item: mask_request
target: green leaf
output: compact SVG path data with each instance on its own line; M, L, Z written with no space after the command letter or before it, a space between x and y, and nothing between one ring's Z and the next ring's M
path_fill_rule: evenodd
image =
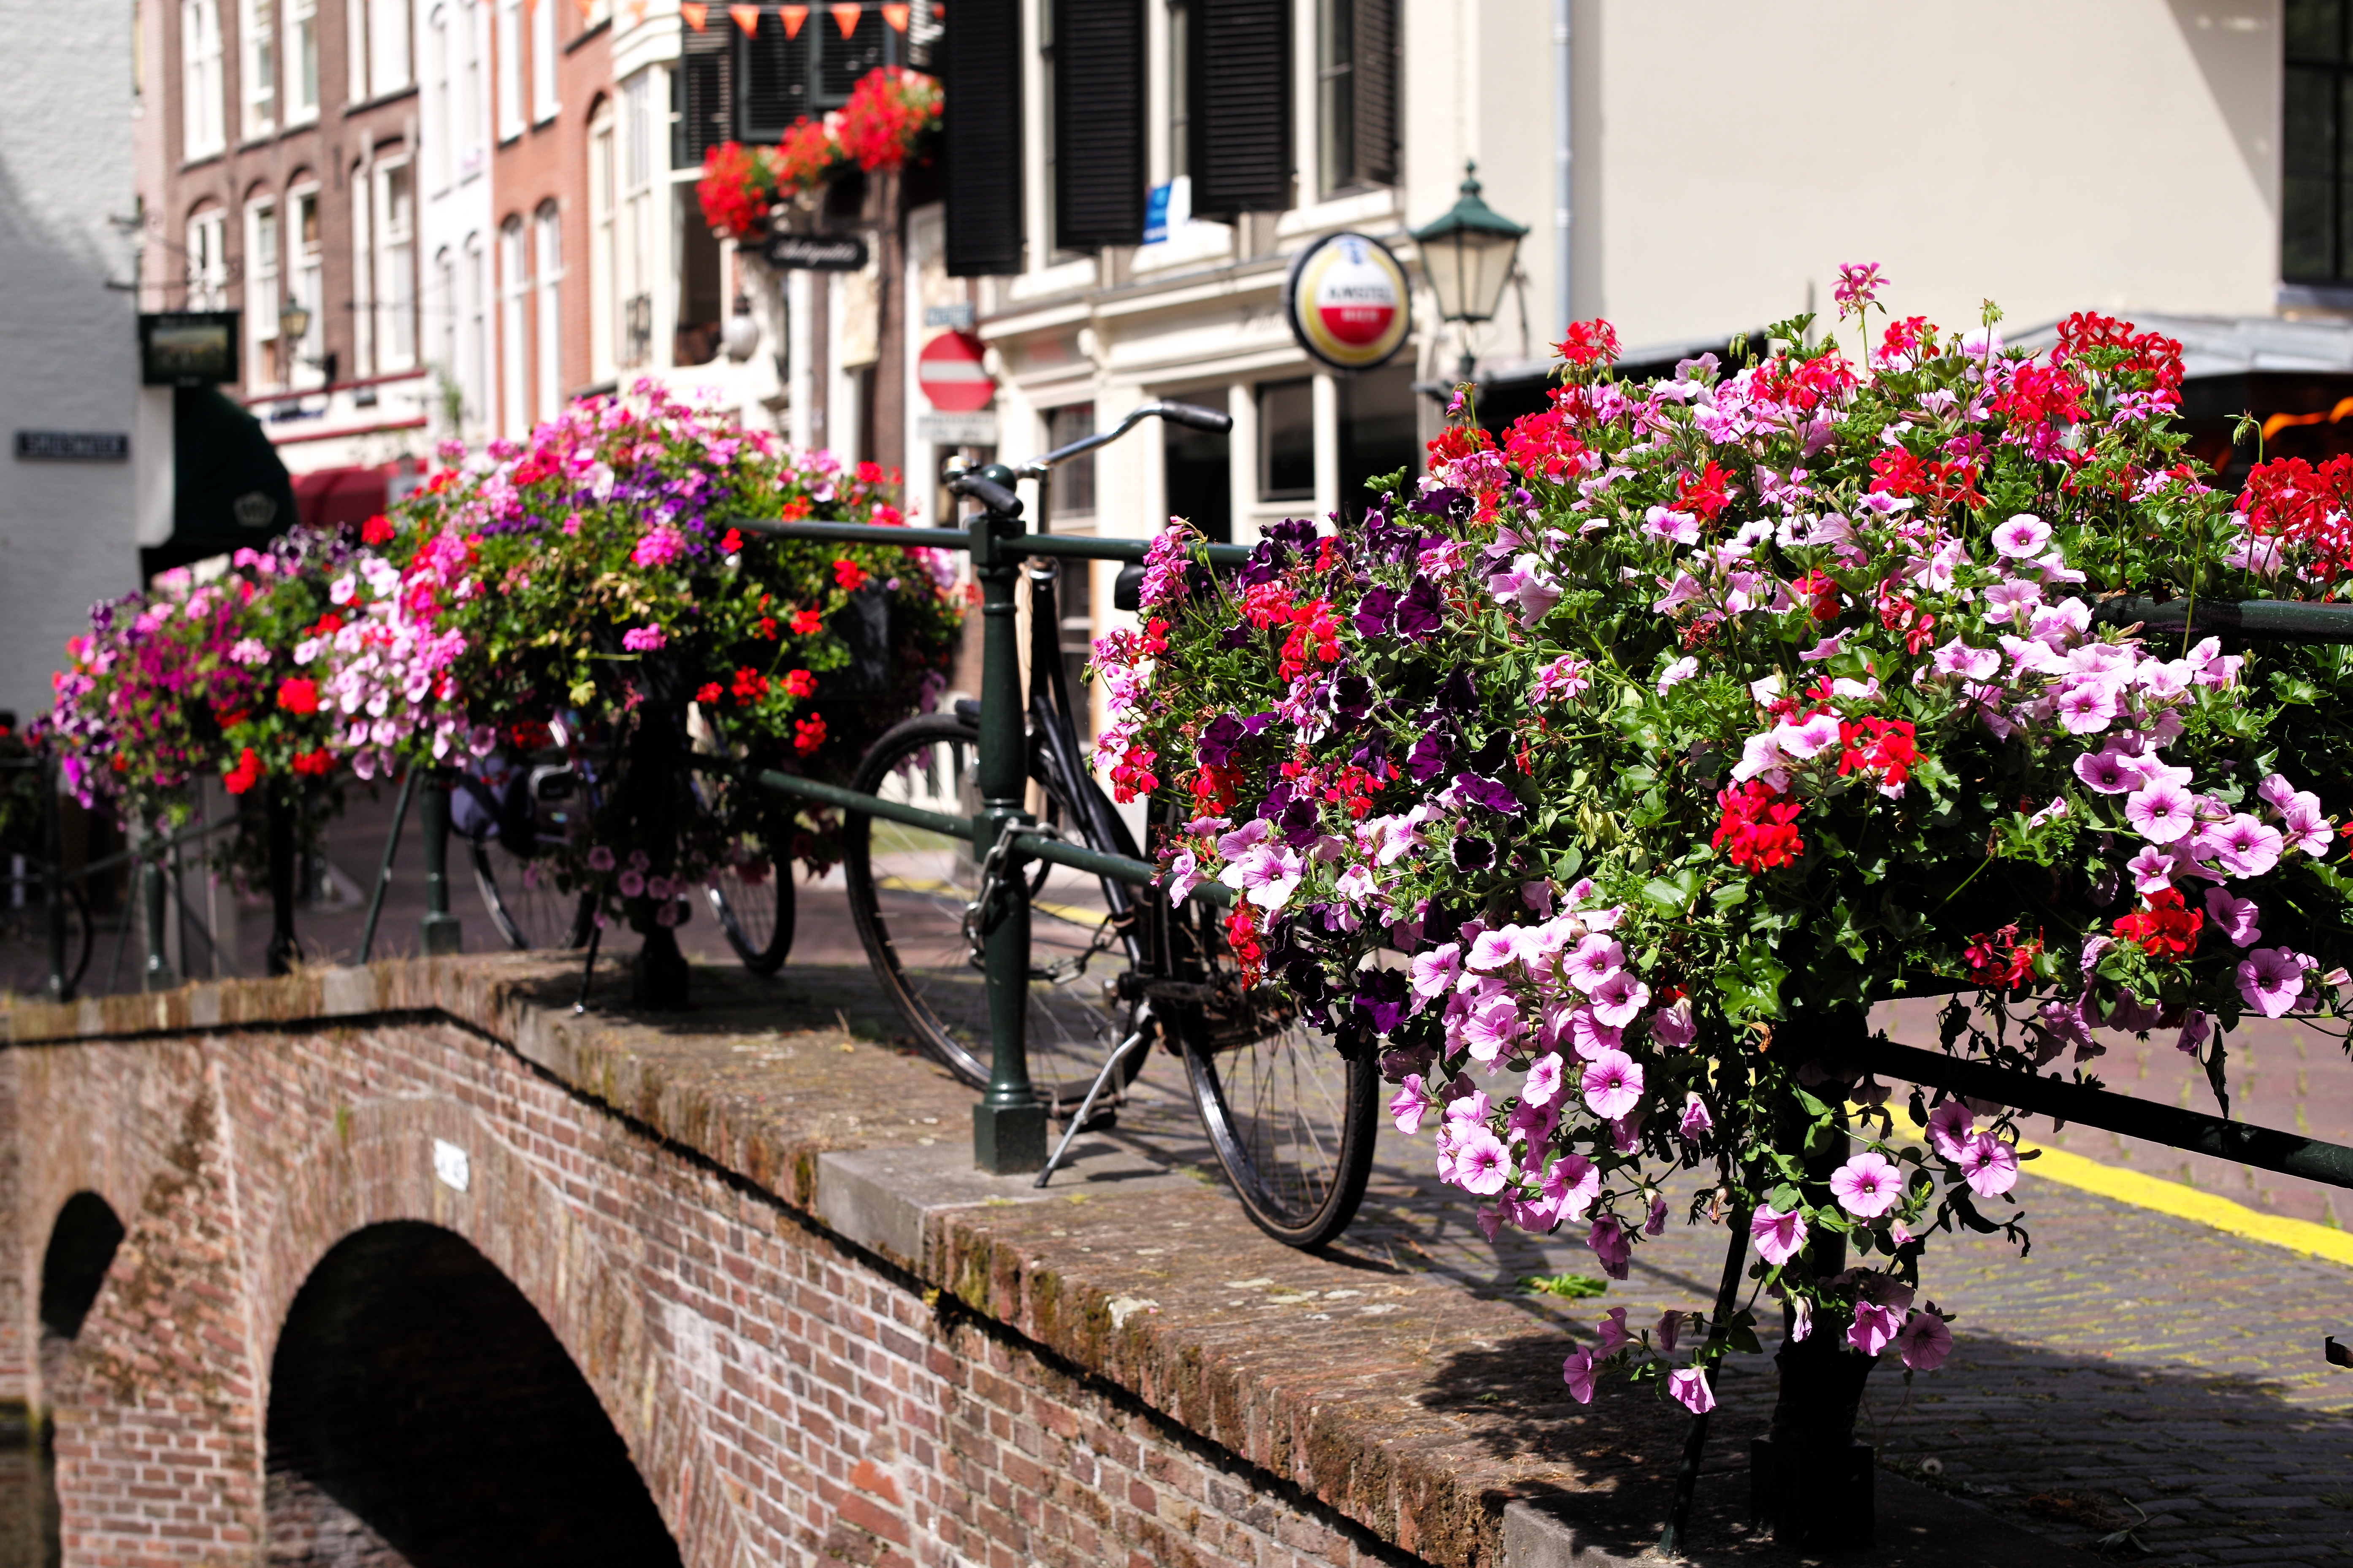
M1744 947L1736 962L1716 971L1715 980L1726 1017L1737 1023L1750 1018L1777 1019L1783 1016L1778 988L1789 972L1760 946Z

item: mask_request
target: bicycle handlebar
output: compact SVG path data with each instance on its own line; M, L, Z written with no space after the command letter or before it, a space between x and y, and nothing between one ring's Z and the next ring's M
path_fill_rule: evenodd
M1155 401L1137 405L1112 430L1089 436L1030 459L1014 469L1018 478L1043 479L1053 467L1116 441L1145 419L1156 416L1189 428L1216 432L1229 431L1232 422L1230 415L1187 404Z
M992 511L1010 517L1018 517L1023 510L1023 502L1011 491L973 473L962 473L949 478L948 487L952 491L978 500Z

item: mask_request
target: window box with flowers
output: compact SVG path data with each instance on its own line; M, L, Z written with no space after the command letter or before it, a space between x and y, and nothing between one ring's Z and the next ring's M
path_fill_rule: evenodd
M724 142L709 153L696 190L705 220L715 235L754 246L767 236L798 202L850 171L893 173L930 159L941 119L943 98L936 79L900 66L879 67L860 79L844 107L819 119L800 118L772 148Z

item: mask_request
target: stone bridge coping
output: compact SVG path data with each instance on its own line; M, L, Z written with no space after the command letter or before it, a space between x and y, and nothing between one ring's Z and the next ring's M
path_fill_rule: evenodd
M990 1178L971 1167L970 1093L919 1056L856 1037L847 1009L872 1006L862 973L796 966L776 983L697 966L695 1012L669 1017L597 1009L575 1015L575 963L521 955L399 960L56 1005L20 1001L0 1012L0 1039L21 1049L90 1039L275 1029L411 1016L447 1019L494 1041L566 1089L770 1198L905 1276L942 1310L976 1313L1395 1550L1437 1563L1542 1568L1652 1562L1686 1426L1682 1411L1633 1390L1583 1410L1567 1401L1557 1370L1569 1342L1513 1306L1347 1246L1302 1254L1263 1237L1208 1173L1172 1170L1109 1138L1082 1138L1077 1163L1042 1193L1026 1177ZM1959 1501L1884 1471L1877 1477L1880 1548L1862 1560L1894 1568L2062 1568L2077 1555ZM1746 1515L1746 1461L1719 1439L1701 1490L1701 1516L1718 1524ZM1704 1562L1767 1560L1761 1542Z

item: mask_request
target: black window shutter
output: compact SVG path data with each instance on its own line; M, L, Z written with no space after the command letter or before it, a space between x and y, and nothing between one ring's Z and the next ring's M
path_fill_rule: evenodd
M944 20L952 26L942 77L944 101L943 132L947 268L950 276L1005 276L1020 271L1023 249L1021 154L1022 59L1018 0L958 0Z
M1078 249L1141 245L1145 204L1144 0L1055 0L1055 155L1056 247Z
M685 30L681 68L684 86L681 127L685 166L700 165L711 149L728 140L737 140L732 63L732 36L738 30L722 9L713 5L714 20L705 31Z
M1352 65L1356 180L1366 184L1397 184L1397 105L1398 75L1395 0L1354 0L1355 55Z
M744 36L731 18L727 25L736 52L741 141L775 144L796 120L811 113L808 90L809 45L815 28L806 19L797 37L787 37L778 15L763 10L755 35ZM723 14L714 5L713 16Z
M1193 0L1200 23L1198 76L1199 87L1193 209L1198 215L1223 217L1247 212L1280 212L1290 205L1293 167L1290 125L1290 0Z

